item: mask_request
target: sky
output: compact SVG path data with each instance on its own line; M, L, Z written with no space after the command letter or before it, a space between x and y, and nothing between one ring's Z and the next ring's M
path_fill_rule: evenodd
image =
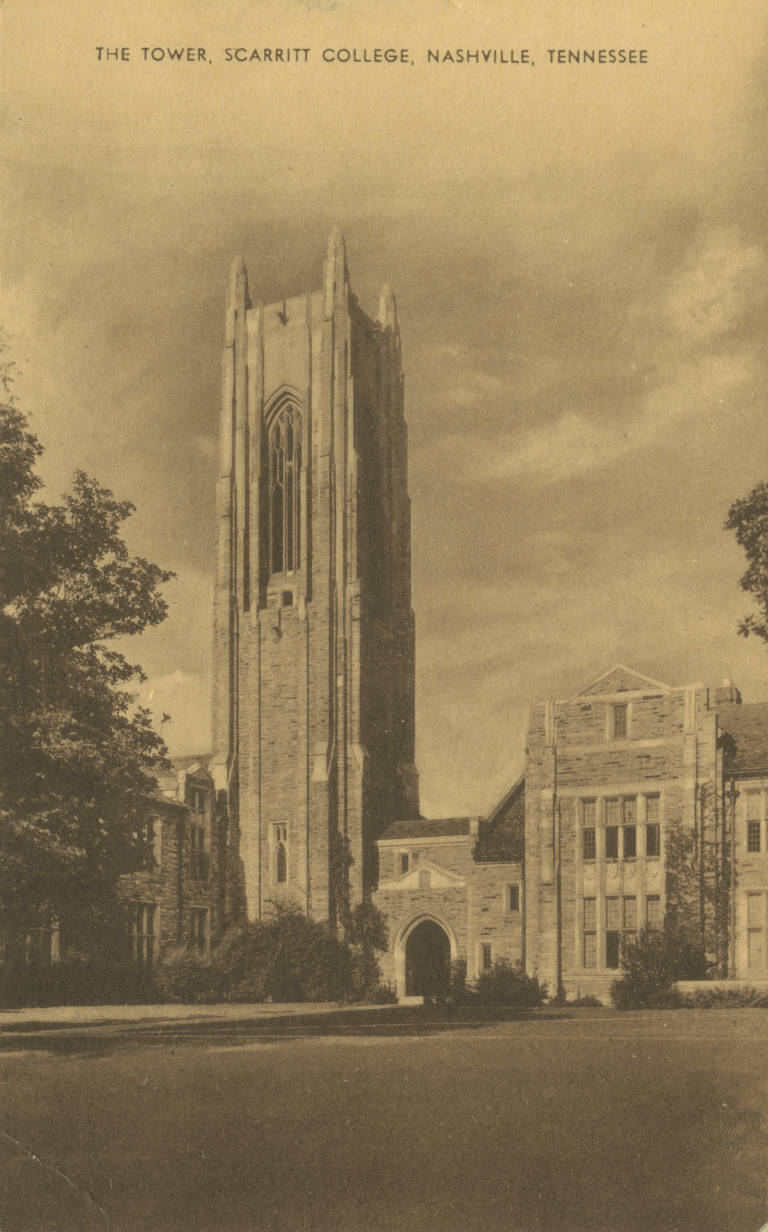
M345 234L353 289L371 314L387 281L397 294L403 343L413 526L413 595L417 626L417 755L425 816L487 812L522 771L529 704L572 695L618 661L673 685L734 679L747 701L768 699L768 647L736 635L750 602L738 587L744 557L723 523L730 504L768 476L768 250L766 198L768 66L765 18L757 2L504 3L500 0L416 0L384 6L363 0L232 2L7 0L3 7L3 305L20 377L16 390L43 444L46 498L57 499L80 467L137 506L125 530L130 547L174 571L168 620L127 648L148 674L142 697L157 712L174 716L164 731L172 753L205 750L210 739L210 648L217 432L224 302L232 258L245 257L253 295L268 301L319 287L328 235L337 223ZM550 64L549 50L645 48L646 64ZM460 49L528 50L532 64L429 63L426 52ZM391 48L407 51L406 63L327 63L322 52ZM145 60L141 48L204 47L191 61ZM263 49L309 48L309 56L265 63ZM260 51L259 61L227 62L226 47ZM97 59L98 47L129 47L130 60Z

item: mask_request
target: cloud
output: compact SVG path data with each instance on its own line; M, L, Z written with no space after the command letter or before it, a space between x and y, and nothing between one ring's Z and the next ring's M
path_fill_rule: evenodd
M691 423L698 433L722 427L723 414L753 401L766 373L759 348L733 334L746 313L753 316L765 290L761 278L767 261L759 248L719 249L716 257L710 248L707 259L686 271L674 284L666 300L670 325L686 345L674 347L669 337L658 351L662 359L646 374L645 387L628 405L621 400L623 375L616 360L617 405L605 409L603 391L594 412L585 406L569 408L534 426L523 426L532 416L512 405L508 419L518 420L513 427L485 428L480 411L480 373L460 385L454 399L478 410L477 421L444 435L414 457L414 468L433 465L435 450L440 458L442 473L459 482L468 483L535 478L546 483L564 482L607 467L641 451L675 447L682 433L687 448ZM705 275L711 257L721 279L707 282ZM497 394L504 383L484 381ZM728 334L728 346L714 344ZM588 391L578 391L582 403Z
M703 235L691 259L670 288L666 302L667 319L677 335L691 345L710 343L736 331L748 316L765 307L768 297L767 263L765 251L757 245L744 243L734 230L713 229Z

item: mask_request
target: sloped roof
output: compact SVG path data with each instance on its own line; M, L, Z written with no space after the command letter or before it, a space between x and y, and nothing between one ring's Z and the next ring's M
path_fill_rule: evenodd
M520 862L524 861L525 845L525 816L526 796L525 775L515 781L489 815L487 819L480 824L479 837L475 857L480 862Z
M738 775L755 774L768 774L768 702L746 704L726 703L717 707L719 726L726 736L725 745L725 772Z
M201 771L208 772L210 763L213 756L211 752L205 753L191 754L180 756L176 756L171 758L172 765L175 771L189 770L198 765Z
M642 691L662 689L665 693L670 691L670 685L638 672L634 669L621 664L616 664L576 694L576 697L616 693L626 691Z
M380 836L381 840L425 839L455 836L469 836L471 817L443 819L432 820L428 819L401 820L392 824Z
M175 792L178 786L178 778L180 771L188 772L193 771L203 777L210 777L209 764L213 758L211 753L193 754L170 758L170 767L157 769L154 774L158 784L158 791L164 794L171 791Z

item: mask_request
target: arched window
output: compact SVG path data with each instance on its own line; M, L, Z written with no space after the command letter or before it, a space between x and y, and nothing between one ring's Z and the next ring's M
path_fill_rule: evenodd
M279 824L274 827L274 873L276 883L283 884L287 882L287 861L288 827L284 824Z
M285 403L272 423L269 434L269 467L270 569L272 573L292 572L301 566L301 489L300 485L302 424L299 409L292 403Z
M279 883L285 883L287 879L287 854L285 845L282 841L277 844L276 861L276 881Z

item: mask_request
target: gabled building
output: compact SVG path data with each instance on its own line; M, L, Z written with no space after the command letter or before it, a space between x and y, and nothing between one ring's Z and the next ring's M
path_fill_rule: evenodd
M531 708L525 771L488 816L427 821L419 813L414 714L415 653L404 387L398 317L393 292L385 285L374 317L364 312L352 290L343 238L336 229L331 236L319 286L264 304L241 260L233 268L226 313L217 498L217 544L213 652L213 751L210 757L181 759L149 804L141 846L143 866L122 879L133 958L146 967L168 946L187 943L204 952L232 923L269 916L276 904L293 904L315 919L337 923L340 904L374 901L388 919L390 940L383 971L402 997L446 988L452 962L462 960L471 981L501 958L538 977L552 992L606 996L619 966L622 938L674 918L700 939L712 971L731 977L768 980L768 703L743 705L735 687L672 686L619 664L566 700L540 702Z
M701 941L711 974L753 980L768 979L768 854L766 850L766 806L768 802L768 703L743 706L738 692L730 683L711 691L699 684L674 687L618 665L569 699L533 705L529 724L526 771L487 819L398 822L379 839L380 882L374 901L390 920L391 946L385 969L402 997L447 985L447 958L464 960L470 979L501 958L538 977L551 991L606 997L619 968L622 938L673 919Z
M130 955L139 966L151 967L161 952L173 946L188 945L205 954L220 937L225 927L225 884L226 838L225 819L218 806L213 780L208 768L209 756L176 758L171 769L158 775L158 792L148 800L146 818L140 838L140 868L123 876L117 890L127 912Z

